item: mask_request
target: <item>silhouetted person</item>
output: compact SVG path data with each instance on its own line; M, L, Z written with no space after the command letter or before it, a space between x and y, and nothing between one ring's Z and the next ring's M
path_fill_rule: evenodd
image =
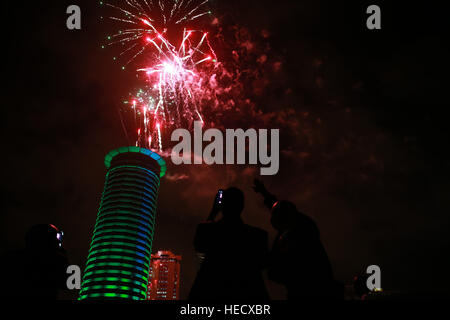
M244 196L242 191L236 188L229 188L223 192L223 200L222 205L218 205L216 200L207 221L198 225L194 241L195 251L204 254L204 258L188 298L194 300L212 300L216 301L225 300L267 300L268 296L261 273L266 261L268 250L268 236L266 231L247 225L242 221L241 216L244 206ZM214 221L220 210L223 218L216 222Z
M354 296L358 299L364 300L366 298L370 291L367 285L367 281L369 277L369 275L365 274L362 275L354 276L353 283Z
M12 252L4 256L1 268L4 281L2 283L2 295L6 297L19 298L46 299L57 299L58 289L66 289L66 280L67 276L66 272L68 264L66 253L62 246L62 241L63 233L59 229L52 225L46 224L40 224L32 227L26 234L26 246L24 250Z
M320 239L319 231L314 221L303 213L299 212L292 202L284 201L278 201L274 195L270 194L260 181L255 179L254 190L264 196L264 203L271 211L271 224L278 232L272 249L269 256L268 273L270 279L287 287L288 300L294 300L307 297L312 298L343 298L343 289L334 281L330 262Z

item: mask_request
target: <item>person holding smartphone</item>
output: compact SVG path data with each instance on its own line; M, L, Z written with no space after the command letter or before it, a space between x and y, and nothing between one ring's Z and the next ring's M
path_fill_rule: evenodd
M190 300L216 301L237 300L254 300L259 301L268 299L268 294L262 276L262 271L266 262L268 251L268 235L266 231L245 224L241 218L241 214L244 208L244 194L240 189L234 188L219 190L215 197L212 209L206 221L198 225L194 239L195 250L203 255L204 259L201 265L189 295ZM220 213L222 218L217 219Z

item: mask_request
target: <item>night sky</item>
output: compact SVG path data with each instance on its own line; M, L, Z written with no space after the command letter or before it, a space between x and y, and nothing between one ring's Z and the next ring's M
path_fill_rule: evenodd
M278 175L262 177L268 188L282 199L290 200L317 222L337 280L348 282L372 263L381 266L383 287L387 290L434 292L445 290L450 286L450 278L444 276L450 268L448 231L450 209L448 102L448 35L444 36L445 10L432 2L423 3L420 7L401 1L394 5L376 1L382 11L382 30L370 31L365 26L367 6L373 2L312 1L223 0L212 2L225 35L232 35L227 46L216 48L220 60L233 61L233 49L238 53L243 75L233 97L235 108L224 108L218 128L279 128L281 164ZM112 60L114 52L100 49L103 40L110 31L99 20L102 10L95 1L3 2L2 51L8 54L3 58L2 137L2 180L1 253L23 247L25 231L36 223L52 223L64 230L66 247L71 263L84 267L105 177L104 157L110 150L129 144L122 130L119 109L136 81L134 74L122 71ZM275 235L261 199L251 190L252 180L260 175L258 166L174 166L168 158L168 175L161 184L154 249L169 249L182 256L182 298L187 296L197 269L192 241L196 225L207 217L217 188L239 186L246 194L245 222L269 230L272 240ZM66 7L77 3L82 9L82 31L71 31L66 28ZM283 289L268 281L272 298L283 298ZM72 298L78 296L73 292L64 295Z

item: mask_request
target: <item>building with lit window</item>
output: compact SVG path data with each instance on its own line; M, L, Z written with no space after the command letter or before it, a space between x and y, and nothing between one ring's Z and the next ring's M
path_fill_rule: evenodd
M169 251L159 251L155 254L151 254L151 258L150 273L149 278L147 296L147 300L179 300L180 276L180 272L181 256L176 255Z
M145 300L146 298L156 212L157 198L161 179L166 171L166 165L163 159L157 154L147 149L136 147L124 147L110 152L105 158L105 165L107 170L104 188L98 212L84 274L79 299L114 299Z

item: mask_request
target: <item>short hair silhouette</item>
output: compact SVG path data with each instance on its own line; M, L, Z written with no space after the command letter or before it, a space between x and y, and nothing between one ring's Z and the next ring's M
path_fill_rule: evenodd
M29 250L58 250L62 241L61 236L61 232L58 228L53 225L49 224L39 224L31 227L28 231L26 235L26 248Z
M271 219L271 223L274 227L274 228L278 230L282 229L287 226L295 224L299 218L300 214L293 202L287 201L278 201L273 205Z
M241 190L235 187L232 187L224 190L223 199L222 211L224 219L231 218L239 218L244 208L245 199L244 194Z

